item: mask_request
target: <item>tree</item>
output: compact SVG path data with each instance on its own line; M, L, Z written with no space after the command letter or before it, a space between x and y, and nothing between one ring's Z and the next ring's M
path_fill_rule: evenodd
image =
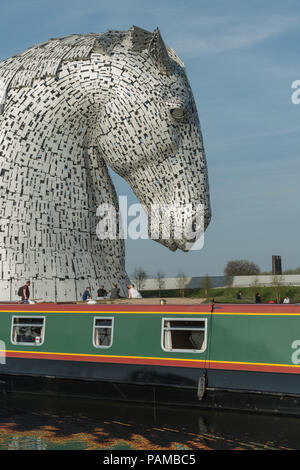
M137 289L142 291L145 285L145 282L147 278L148 277L146 272L140 267L139 268L135 268L135 270L133 276L135 281L137 285Z
M284 285L282 276L280 275L274 275L272 278L272 286L274 290L276 302L279 303L280 303L282 295L282 289L283 285Z
M208 290L212 287L211 286L210 278L208 274L207 273L202 280L201 284L201 288L205 291L204 292L206 298L208 294Z
M254 263L247 260L232 260L227 263L227 264L224 270L224 274L227 281L230 285L232 280L233 276L254 275L256 275L260 274L260 268Z
M185 290L187 286L187 283L188 279L183 272L179 272L177 278L177 287L179 288L179 292L181 297L184 297Z
M161 297L161 290L164 289L165 285L164 273L158 272L157 271L155 279L156 281L159 292L159 297Z

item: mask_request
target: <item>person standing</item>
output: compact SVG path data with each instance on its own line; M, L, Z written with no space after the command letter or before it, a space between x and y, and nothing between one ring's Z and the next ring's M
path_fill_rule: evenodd
M30 303L29 302L30 294L29 285L30 287L30 281L27 281L25 285L23 286L22 295L22 302L26 304Z

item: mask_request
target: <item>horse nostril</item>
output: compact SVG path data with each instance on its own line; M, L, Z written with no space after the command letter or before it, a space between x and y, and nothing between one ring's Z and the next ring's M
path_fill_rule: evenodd
M183 108L171 108L170 111L172 118L179 121L183 119L185 115L185 112Z

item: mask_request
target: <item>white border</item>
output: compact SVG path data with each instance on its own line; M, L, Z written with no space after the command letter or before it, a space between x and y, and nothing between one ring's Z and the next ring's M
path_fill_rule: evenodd
M180 318L164 317L162 318L161 329L161 347L163 351L170 353L176 352L189 353L201 353L205 352L207 345L207 318ZM165 320L170 321L194 321L192 322L199 321L204 321L204 335L203 348L201 349L173 349L171 350L167 349L163 346L164 342L164 322Z
M94 347L96 348L107 349L111 348L112 344L113 344L114 326L114 317L100 317L96 316L98 317L93 317L93 323L92 342ZM95 326L96 320L112 320L112 324L111 327L109 327L111 330L111 344L108 346L102 346L96 345L94 341L95 336L95 332L96 324Z
M11 343L15 345L30 346L41 346L44 342L45 338L46 320L46 316L41 316L23 315L14 315L12 316L11 329L11 334L10 339ZM41 339L43 340L39 343L35 343L29 342L31 343L15 342L13 340L13 333L14 319L16 318L21 318L26 319L24 318L39 319L43 318L43 323L42 334Z

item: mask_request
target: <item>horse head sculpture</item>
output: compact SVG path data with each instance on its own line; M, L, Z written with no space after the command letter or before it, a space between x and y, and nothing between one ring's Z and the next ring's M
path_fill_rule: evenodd
M165 46L158 29L152 33L133 26L129 31L109 31L103 34L73 35L64 38L50 39L0 63L0 128L1 192L2 204L0 242L2 277L0 281L0 299L12 299L21 281L29 278L34 286L35 296L53 300L73 300L80 297L87 284L94 289L101 283L109 289L116 281L125 293L128 279L125 269L125 252L122 237L98 239L97 232L99 217L97 210L102 204L110 204L118 210L117 196L108 170L108 166L127 181L158 230L156 240L173 250L187 250L208 226L211 217L206 161L198 116L192 92L182 63L173 50ZM160 230L171 220L170 236L163 237ZM187 224L193 227L191 238L182 229ZM201 223L196 225L200 207ZM179 207L176 216L170 208ZM182 209L189 206L188 215Z

